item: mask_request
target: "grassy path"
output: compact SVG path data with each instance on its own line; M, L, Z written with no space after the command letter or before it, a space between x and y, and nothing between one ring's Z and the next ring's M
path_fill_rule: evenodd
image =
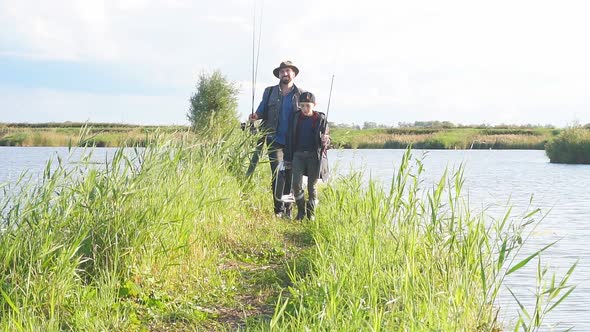
M234 252L235 259L224 264L221 268L230 275L237 274L235 304L220 308L214 309L215 314L210 322L204 322L204 326L213 329L226 329L233 330L249 328L267 324L272 318L275 312L276 304L284 290L292 285L289 267L297 266L299 271L307 264L305 258L313 246L313 241L308 233L301 224L297 224L282 220L269 220L270 223L283 224L277 227L282 229L282 240L284 244L282 248L269 247L253 252L248 249L241 252Z

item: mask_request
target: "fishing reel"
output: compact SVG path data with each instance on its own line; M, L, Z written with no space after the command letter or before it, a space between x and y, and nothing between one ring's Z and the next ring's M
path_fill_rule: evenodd
M255 125L254 122L242 122L240 125L241 130L244 131L248 128L250 132L250 134L254 135L258 133L258 129Z

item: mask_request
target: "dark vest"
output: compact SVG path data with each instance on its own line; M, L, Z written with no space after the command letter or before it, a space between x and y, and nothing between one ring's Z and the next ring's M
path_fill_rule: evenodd
M265 114L261 124L264 129L267 133L271 134L275 133L278 126L279 120L279 116L281 108L282 102L283 97L279 90L279 85L274 85L276 86L267 87L264 92L264 96L270 94L268 101L265 107ZM297 111L299 107L299 95L306 90L300 89L295 85L293 86L294 91L292 103L293 107L293 114Z

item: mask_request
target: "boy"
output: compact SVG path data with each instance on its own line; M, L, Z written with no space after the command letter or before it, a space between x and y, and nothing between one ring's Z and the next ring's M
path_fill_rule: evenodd
M296 220L302 220L306 215L308 219L313 220L317 203L317 184L320 173L322 154L329 143L327 120L325 114L314 110L316 105L315 96L309 92L303 92L299 98L299 110L293 114L289 122L289 130L287 135L285 159L287 167L291 166L293 175L292 186L298 211ZM303 175L307 175L308 200L306 205L302 183Z

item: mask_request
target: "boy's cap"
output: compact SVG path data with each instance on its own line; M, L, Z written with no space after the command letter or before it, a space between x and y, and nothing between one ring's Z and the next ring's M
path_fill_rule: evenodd
M301 102L314 103L315 105L315 96L310 92L304 92L300 95L299 100L300 104Z

